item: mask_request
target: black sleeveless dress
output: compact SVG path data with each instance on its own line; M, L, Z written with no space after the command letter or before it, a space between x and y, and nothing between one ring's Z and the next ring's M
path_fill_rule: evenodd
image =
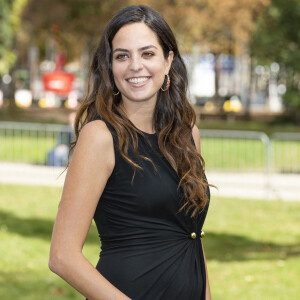
M206 216L208 204L200 215L196 218L191 218L183 213L179 213L183 193L178 187L179 179L175 171L161 153L159 149L157 135L144 133L145 137L139 134L138 143L138 149L139 153L151 159L155 166L150 162L136 157L130 147L128 154L131 159L139 164L143 169L137 170L133 180L133 167L120 156L117 137L112 127L108 124L107 125L113 136L115 152L115 167L107 183L94 214L94 218L102 244L100 258L96 268L102 275L116 287L133 300L205 300L206 273L200 236L202 227ZM196 233L196 238L191 238L191 233Z

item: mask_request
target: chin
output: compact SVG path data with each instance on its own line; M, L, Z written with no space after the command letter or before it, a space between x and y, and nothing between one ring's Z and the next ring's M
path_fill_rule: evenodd
M124 95L127 100L135 102L144 102L154 100L154 97L156 100L157 91L155 94L141 95Z

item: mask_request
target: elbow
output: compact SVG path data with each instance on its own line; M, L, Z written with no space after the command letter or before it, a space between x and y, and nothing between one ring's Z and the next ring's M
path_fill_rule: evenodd
M62 255L58 252L57 251L53 253L53 251L50 251L50 255L49 259L48 266L50 270L58 275L60 275L62 270L63 270L63 266L65 263L65 261Z
M50 254L48 264L49 269L61 277L64 278L65 275L67 275L79 259L79 256L74 252L67 249L56 248L52 247L50 251ZM82 255L82 252L78 254Z
M48 266L51 271L55 273L58 273L58 269L59 265L57 257L55 257L52 255L51 255L48 262Z

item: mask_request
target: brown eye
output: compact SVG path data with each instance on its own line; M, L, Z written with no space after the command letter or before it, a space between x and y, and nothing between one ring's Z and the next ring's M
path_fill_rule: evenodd
M143 55L145 57L152 57L154 54L155 53L149 52L144 52Z

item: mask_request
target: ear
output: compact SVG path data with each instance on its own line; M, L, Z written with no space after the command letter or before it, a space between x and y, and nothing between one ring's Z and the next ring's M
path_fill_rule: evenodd
M169 55L168 56L165 60L166 74L168 74L171 67L172 62L174 57L174 53L173 51L169 51Z

